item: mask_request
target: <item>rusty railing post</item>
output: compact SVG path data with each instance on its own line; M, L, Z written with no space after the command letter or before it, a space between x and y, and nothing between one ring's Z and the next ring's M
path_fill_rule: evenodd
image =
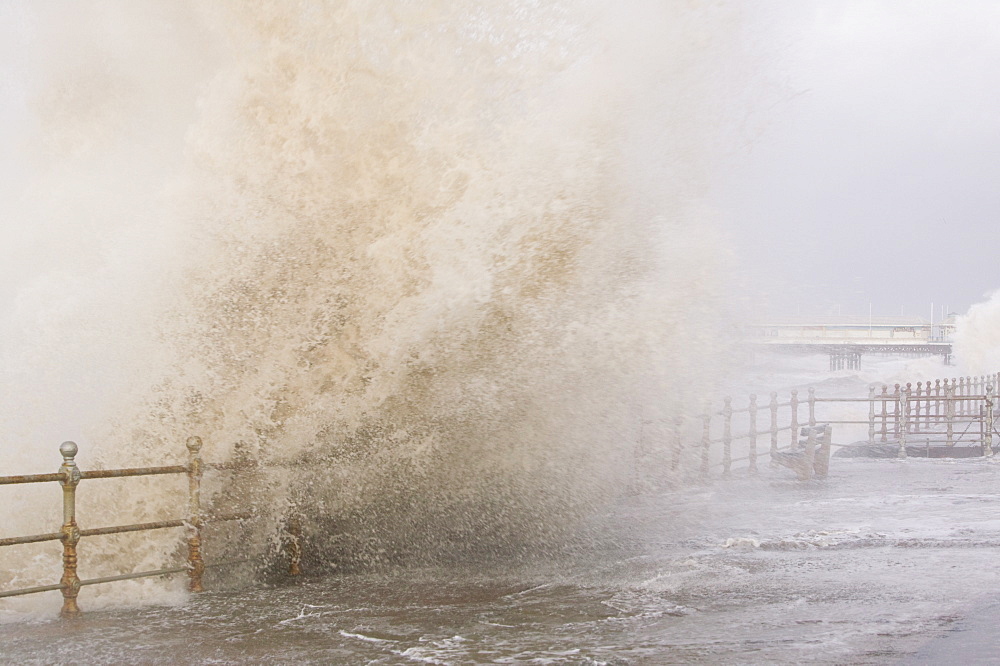
M993 385L987 385L985 389L985 424L984 447L984 456L993 456L993 449L992 445L994 424Z
M898 437L900 432L900 422L902 417L900 409L900 399L901 393L900 384L896 383L894 386L893 400L894 410L894 436Z
M755 473L758 471L757 462L757 412L758 410L756 394L750 394L749 399L748 413L749 417L749 469L750 473Z
M816 403L815 391L814 387L808 387L808 425L811 427L816 425L816 419L815 415Z
M904 387L899 393L898 411L901 419L899 430L899 446L898 457L904 460L907 456L906 447L906 439L909 425L908 420L910 407L909 404L909 395L910 391L909 387Z
M929 430L933 431L936 423L936 419L933 411L936 404L935 395L932 391L932 385L930 380L928 380L925 385L926 396L927 394L925 421L925 428Z
M932 396L931 381L929 380L924 383L924 404L923 429L926 430L933 430L933 424L931 416L932 404Z
M979 425L980 431L980 438L982 456L987 457L985 438L986 433L985 428L985 405L980 405L978 414L973 420Z
M875 437L875 385L873 384L869 386L869 420L868 441L869 445L873 445Z
M935 379L935 387L934 415L933 422L935 425L940 421L941 413L941 379Z
M976 409L978 401L974 400L974 396L979 395L979 390L978 392L975 378L970 376L967 382L967 387L969 398L967 401L967 414L972 415L978 410Z
M791 414L790 417L790 447L793 451L798 443L798 408L799 406L798 391L794 389L791 390L790 405Z
M912 412L914 404L912 397L912 384L908 381L905 386L905 391L907 398L905 405L904 424L907 434L911 434L911 429L913 425L913 416Z
M301 539L302 533L301 519L296 513L288 520L288 538L287 542L289 557L289 575L294 576L302 575L300 566L302 551Z
M967 394L966 387L966 378L960 377L958 381L958 392L959 400L957 404L958 410L958 416L965 416L966 412L967 404L963 397Z
M881 393L882 410L881 417L882 424L880 442L887 442L888 428L888 405L887 398L888 400L887 385L883 383Z
M189 591L194 592L203 592L203 577L205 566L201 552L201 531L203 524L200 503L200 485L203 472L200 451L202 447L202 439L196 435L187 439L186 445L189 453L188 473L189 487L188 534L188 561Z
M71 618L80 615L77 599L80 588L80 580L77 574L77 545L80 539L80 531L76 523L75 498L75 490L81 479L81 472L74 461L79 448L72 440L61 443L59 449L64 461L59 470L63 477L60 481L63 492L63 524L61 529L63 546L63 574L61 580L63 601L60 616L64 618Z
M950 384L946 379L945 390L945 407L946 429L946 446L954 446L954 428L955 406L955 397L956 379L952 378Z
M965 410L963 413L967 416L971 416L975 411L971 399L973 394L972 385L972 377L966 376L965 381L965 393L966 397L965 402Z
M970 397L974 395L974 378L971 376L966 376L966 389L965 394ZM974 411L973 406L971 400L966 400L967 404L966 415L973 415Z
M925 392L924 427L925 430L933 431L934 427L934 423L932 415L932 407L933 403L932 392L932 385L930 380L925 382L924 388Z

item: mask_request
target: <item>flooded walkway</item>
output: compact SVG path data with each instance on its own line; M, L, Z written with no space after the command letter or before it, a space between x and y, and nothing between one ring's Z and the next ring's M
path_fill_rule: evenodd
M935 641L952 641L980 617L1000 579L994 557L1000 542L1000 516L995 489L1000 486L1000 464L982 460L835 460L828 480L799 483L785 470L764 469L758 478L740 478L685 492L637 496L622 504L567 554L531 564L390 571L376 574L312 577L285 587L202 594L177 605L88 612L80 621L15 623L0 627L0 657L7 662L48 663L82 660L92 663L270 663L467 664L492 663L601 664L732 663L933 663Z

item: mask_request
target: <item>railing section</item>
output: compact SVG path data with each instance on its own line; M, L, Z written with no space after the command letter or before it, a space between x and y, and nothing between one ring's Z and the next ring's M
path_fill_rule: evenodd
M1000 383L1000 375L943 379L916 383L896 384L890 393L888 385L872 386L869 395L869 443L896 441L901 456L905 456L905 448L908 442L943 444L949 448L961 443L979 443L983 448L984 455L992 455L995 430L994 406L996 386Z
M788 400L779 401L778 392L772 392L767 402L761 403L756 394L750 394L746 407L735 407L731 396L724 397L722 409L705 408L700 417L701 435L698 447L700 454L699 474L704 478L710 476L712 468L721 466L724 477L731 474L735 463L747 462L750 472L757 472L760 459L770 457L773 461L776 454L799 446L799 426L816 426L814 391L810 389L808 402L801 400L796 390L791 391ZM681 466L682 455L685 448L683 438L685 419L677 416L672 423L670 470L676 473ZM762 439L769 444L764 451L760 447ZM802 415L803 406L808 406L808 414Z
M898 457L907 456L907 446L941 444L951 447L961 444L981 445L984 456L994 455L993 435L998 435L994 413L995 387L1000 385L1000 374L923 381L915 383L870 385L867 397L819 397L814 388L808 388L805 398L795 389L783 400L773 391L765 402L752 393L745 403L737 404L730 395L723 398L721 408L706 407L700 415L699 462L696 467L701 478L709 478L712 469L720 468L723 476L731 475L735 464L745 462L748 472L757 473L761 458L771 458L771 464L789 449L808 450L810 434L817 425L852 426L863 432L866 425L868 444L882 443L895 447ZM680 471L684 450L684 417L675 417L670 440L670 470ZM849 408L831 412L830 407L838 403ZM763 451L759 446L762 439L770 445Z
M53 482L59 482L63 495L63 521L59 531L45 534L0 538L0 547L61 540L63 569L59 583L20 589L0 591L1 598L59 590L63 597L60 617L71 618L80 614L77 600L81 587L91 585L156 576L162 576L186 572L189 578L188 589L193 592L204 591L203 529L208 522L217 523L248 519L248 514L205 516L201 504L201 483L205 467L221 470L238 469L237 465L204 463L201 457L202 440L197 436L187 439L188 461L186 465L81 471L75 461L79 447L72 441L64 442L59 448L63 461L57 473L0 477L0 485ZM82 480L106 478L161 475L186 474L188 478L188 502L186 518L180 519L87 529L80 529L77 522L76 501L77 488ZM162 529L184 527L187 562L181 566L82 580L77 575L78 554L77 545L83 537ZM284 535L289 561L289 575L300 575L302 550L300 517L292 516L287 522L288 534Z

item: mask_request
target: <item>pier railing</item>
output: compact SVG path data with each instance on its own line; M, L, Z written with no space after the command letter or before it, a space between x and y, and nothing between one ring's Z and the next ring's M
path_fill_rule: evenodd
M0 538L0 547L62 540L62 578L55 584L0 591L1 598L59 590L63 597L61 617L74 617L80 613L77 600L81 587L91 585L141 578L185 573L189 576L188 588L193 592L204 591L203 576L206 566L202 556L203 530L206 524L250 519L251 514L205 515L201 505L201 483L204 469L237 470L247 466L240 463L204 463L201 456L202 441L198 436L187 439L188 463L184 465L81 471L74 460L79 449L73 441L65 442L58 448L64 460L57 473L0 477L0 485L58 482L62 486L63 508L62 526L58 532L25 536ZM179 519L86 529L80 529L77 522L76 495L78 485L84 480L106 478L167 475L186 474L188 478L188 503L186 517ZM180 527L185 528L186 563L180 566L81 580L77 574L78 557L77 546L82 537L116 534ZM289 575L300 574L301 546L301 523L298 517L288 519L283 539L289 558Z
M1000 385L1000 374L933 380L915 383L870 385L867 397L821 397L810 387L804 394L792 389L784 400L774 391L765 402L753 394L737 407L731 397L724 397L721 408L707 408L700 417L700 438L695 439L691 423L680 416L670 425L670 469L679 470L685 449L698 448L700 475L707 478L712 468L721 467L724 476L731 473L735 464L745 462L750 472L756 472L761 458L775 459L779 452L803 446L804 440L817 425L846 426L863 432L867 426L867 444L894 446L899 457L907 456L907 447L939 445L950 448L960 445L980 446L984 457L994 454L993 435L999 435L994 410L996 386Z

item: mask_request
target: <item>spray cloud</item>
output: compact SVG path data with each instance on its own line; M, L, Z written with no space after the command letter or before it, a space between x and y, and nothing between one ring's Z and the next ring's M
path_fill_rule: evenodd
M719 114L720 76L737 22L729 9L708 3L638 3L622 11L591 2L354 2L340 3L108 3L23 9L24 48L42 56L18 71L25 101L22 191L3 202L7 253L3 289L3 385L0 448L11 465L44 469L60 439L81 439L81 463L113 466L179 458L188 434L202 435L208 459L227 459L237 450L264 463L304 461L313 472L277 473L238 496L219 491L216 502L247 503L276 521L291 503L344 534L402 557L420 553L522 552L629 483L640 420L658 421L693 408L710 372L721 287L717 242L702 200ZM110 516L136 503L124 488L101 502ZM134 543L127 548L152 562L154 551ZM161 511L156 497L139 508Z

